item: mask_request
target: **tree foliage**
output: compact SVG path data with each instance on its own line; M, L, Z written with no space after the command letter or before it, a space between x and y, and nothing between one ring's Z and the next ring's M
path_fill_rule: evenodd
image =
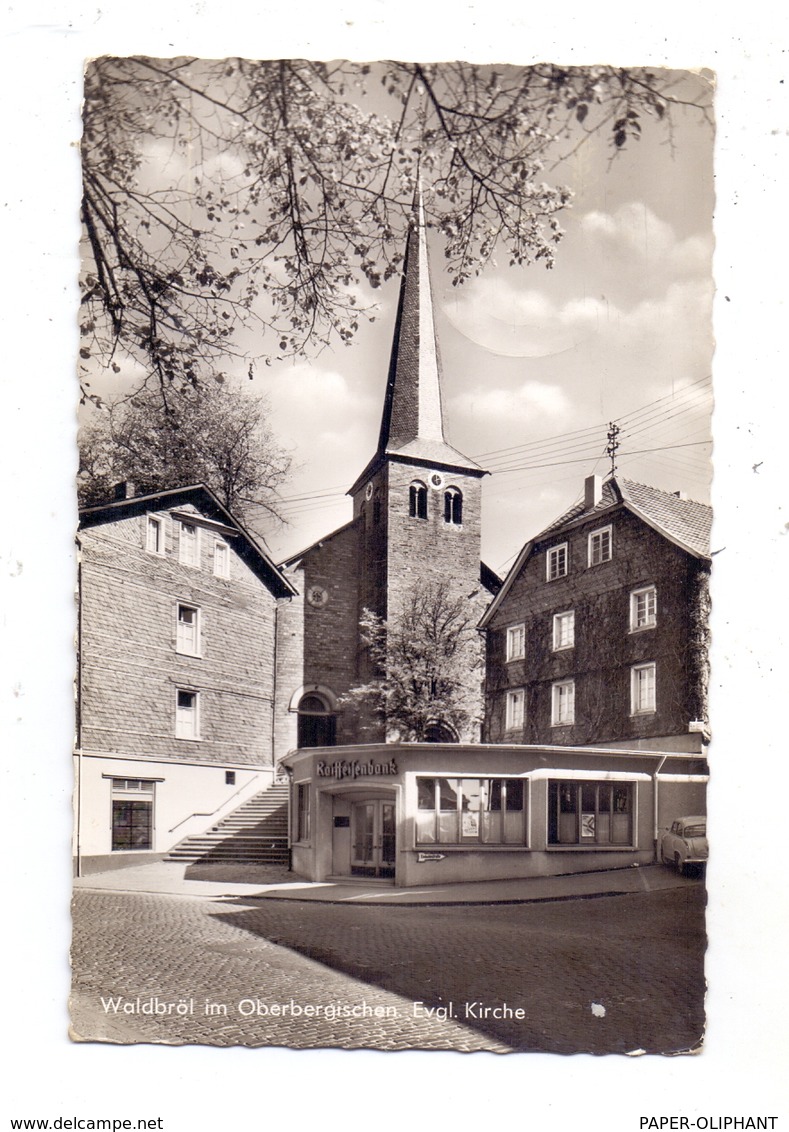
M83 506L110 500L114 483L132 481L138 494L197 483L207 484L225 505L240 518L247 518L260 507L271 516L277 516L277 489L289 473L290 457L276 444L266 422L267 406L264 399L237 394L221 385L209 382L199 390L189 389L165 402L156 388L145 390L95 414L80 432L79 497Z
M341 700L356 707L366 704L385 722L388 734L402 741L422 741L441 731L461 736L473 721L473 698L469 694L469 680L479 682L478 671L481 663L480 640L475 628L475 620L467 597L453 595L446 581L419 581L407 592L397 613L386 620L366 608L360 621L361 634L376 675L370 682L351 689Z
M554 160L595 132L608 130L612 155L638 138L648 118L669 128L675 73L596 67L491 68L462 63L365 65L340 62L103 58L90 63L86 74L83 133L85 254L83 280L82 359L88 374L93 357L113 367L130 355L163 385L195 385L236 357L297 355L333 340L350 341L365 311L359 287L376 287L399 270L415 187L422 180L427 223L440 231L452 280L459 284L484 267L497 247L505 249L510 264L552 263L571 190L551 179Z

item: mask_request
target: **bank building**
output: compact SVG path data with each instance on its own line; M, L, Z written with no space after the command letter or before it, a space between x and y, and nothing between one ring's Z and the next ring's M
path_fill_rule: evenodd
M81 513L75 851L80 871L130 864L153 855L188 861L284 863L308 882L358 878L405 886L566 873L652 863L660 830L680 815L705 813L709 508L628 480L588 478L582 502L525 545L504 583L480 560L483 468L448 442L442 403L442 369L434 322L426 234L420 207L409 229L377 448L349 490L352 520L278 565L206 487L197 484L141 497L122 484L114 500ZM464 604L476 632L466 661L462 726L428 720L422 742L400 742L382 717L346 696L375 675L359 624L364 610L395 619L416 589L433 583ZM594 622L600 600L607 614Z

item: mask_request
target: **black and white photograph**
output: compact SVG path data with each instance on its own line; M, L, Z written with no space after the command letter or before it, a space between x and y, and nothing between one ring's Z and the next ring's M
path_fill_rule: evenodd
M736 16L711 5L537 7L360 3L236 6L204 0L81 7L40 0L4 11L4 382L0 385L6 501L0 593L6 854L3 1114L12 1129L199 1132L240 1125L336 1128L367 1119L386 1132L411 1121L617 1131L780 1129L786 1121L786 905L781 860L786 543L785 345L786 13L758 2Z
M711 514L713 73L641 68L125 58L94 59L86 70L83 145L79 582L72 1031L75 1040L304 1047L679 1054L703 1045Z

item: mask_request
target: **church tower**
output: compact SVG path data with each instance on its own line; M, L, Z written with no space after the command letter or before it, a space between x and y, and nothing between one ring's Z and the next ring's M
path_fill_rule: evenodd
M359 583L360 609L369 608L383 617L392 616L417 582L446 581L453 595L468 597L480 615L491 595L481 584L481 481L486 471L447 442L442 399L442 371L435 327L424 213L418 197L408 237L377 451L349 491L354 503L354 518L362 527Z
M447 582L450 598L461 597L469 603L469 620L475 625L498 588L498 578L481 563L481 481L487 472L447 442L442 404L442 371L435 329L423 208L418 197L408 235L378 445L372 458L348 492L353 501L353 520L283 564L301 596L282 616L278 632L278 666L281 674L278 747L342 744L384 740L384 729L378 720L343 706L342 694L374 676L358 624L365 608L384 618L394 618L419 583ZM467 708L477 722L482 712L482 664L475 652L469 663ZM471 742L480 736L476 721L463 735L443 736Z

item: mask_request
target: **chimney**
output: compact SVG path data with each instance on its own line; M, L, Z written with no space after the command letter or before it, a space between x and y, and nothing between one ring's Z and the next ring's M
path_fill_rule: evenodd
M602 485L603 483L601 475L592 475L585 478L584 493L584 506L586 510L590 510L597 506L602 500Z
M114 485L114 500L117 501L133 498L135 491L135 486L133 482L129 481L123 481Z

